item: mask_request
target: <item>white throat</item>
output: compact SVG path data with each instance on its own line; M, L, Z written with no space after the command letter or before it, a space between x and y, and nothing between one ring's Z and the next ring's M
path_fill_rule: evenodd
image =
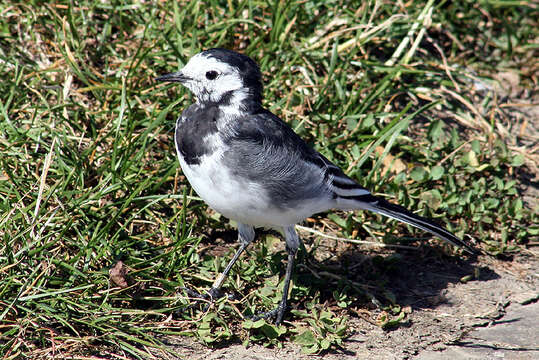
M201 98L197 98L197 102L200 104L208 101L213 102L219 103L219 108L225 116L239 116L245 112L245 100L247 100L249 96L248 90L243 88L233 91L231 95L227 95L228 98L221 102L222 99Z

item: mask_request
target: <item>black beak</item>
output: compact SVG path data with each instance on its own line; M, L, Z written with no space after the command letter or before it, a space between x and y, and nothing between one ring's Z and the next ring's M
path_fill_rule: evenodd
M188 80L190 80L190 78L184 75L179 71L179 72L172 73L168 74L158 77L155 79L156 81L173 82L178 82L183 83Z

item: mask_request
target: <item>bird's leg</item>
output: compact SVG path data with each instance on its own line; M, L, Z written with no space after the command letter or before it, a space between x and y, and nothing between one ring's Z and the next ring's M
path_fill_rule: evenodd
M210 289L205 294L201 294L185 287L184 289L189 296L205 300L209 300L210 302L221 297L222 293L220 289L229 272L239 257L247 247L255 238L255 232L253 227L245 224L238 223L238 238L240 242L240 246L224 270L215 281ZM204 309L205 311L210 306L207 304Z
M277 308L267 312L253 316L252 319L256 321L261 318L269 319L271 318L275 318L275 324L278 325L282 322L284 315L287 309L287 305L290 283L294 265L295 257L301 241L298 236L293 225L288 227L284 228L286 243L286 247L288 254L288 259L284 283L282 298Z

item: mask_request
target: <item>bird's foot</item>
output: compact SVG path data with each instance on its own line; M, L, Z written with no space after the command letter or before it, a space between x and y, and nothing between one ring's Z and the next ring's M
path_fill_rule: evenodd
M287 309L286 305L285 305L281 303L279 306L272 310L254 315L249 318L253 321L256 321L262 319L270 320L271 319L275 319L274 324L276 325L280 325L283 319L285 313Z
M215 301L225 296L229 298L232 296L226 294L219 289L211 287L207 292L200 293L192 289L185 287L180 288L184 290L189 297L194 300L194 303L188 306L188 310L194 307L202 301L206 303L203 308L203 311L207 311L211 304Z
M215 288L211 288L207 291L203 293L200 293L190 288L186 287L181 287L181 290L184 290L189 297L192 298L202 300L214 300L220 298L224 296L224 293L219 289Z

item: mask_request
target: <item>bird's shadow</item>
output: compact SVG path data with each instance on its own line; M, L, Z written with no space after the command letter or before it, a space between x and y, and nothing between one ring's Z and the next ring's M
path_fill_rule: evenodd
M325 309L339 309L349 317L356 317L356 313L366 311L375 315L396 305L401 308L410 307L413 311L436 308L452 301L444 296L444 291L453 284L461 283L467 276L470 281L488 281L500 278L495 272L486 267L480 265L476 256L449 256L447 250L435 242L430 242L414 250L396 249L367 250L358 246L345 246L336 251L330 247L317 247L310 244L298 253L293 279L294 285L292 289L289 303L290 309L305 310L314 302ZM266 269L265 273L272 278L277 274L282 281L285 273L287 254L284 248L284 240L278 232L257 229L255 243L251 245L242 257L244 261L249 261L257 256ZM204 253L208 256L222 256L231 259L237 243L237 230L228 227L207 233L202 243L205 247ZM235 290L238 300L255 289L265 286L259 281L252 281L243 288ZM270 249L264 244L268 234L282 239L283 244L282 248ZM382 329L390 331L413 325L408 321L403 321ZM329 353L354 355L353 352L339 346ZM214 343L214 347L225 347L238 339ZM288 312L285 317L294 321L294 313ZM343 299L348 302L345 308L338 304Z
M448 251L432 242L413 250L397 249L366 250L358 246L347 246L344 250L338 251L317 248L299 252L294 272L294 281L296 289L292 291L291 308L303 309L312 296L317 293L320 302L330 306L338 302L337 297L349 299L350 306L361 308L380 308L397 304L403 307L410 306L413 310L433 309L450 301L443 295L448 286L466 281L489 281L500 277L488 267L479 265L476 256L461 255L447 255ZM275 274L284 275L286 254L284 250L273 254L270 261L267 265ZM220 231L210 235L210 238L217 236L227 243L234 243L237 235L232 231ZM277 232L257 229L257 241L263 241L265 235L281 236ZM298 294L298 287L310 289L308 294Z
M447 301L442 293L451 284L459 283L466 280L481 281L489 281L499 277L495 272L485 267L478 266L476 258L467 256L463 257L446 255L442 249L425 246L415 250L409 250L397 249L366 252L359 248L349 249L330 260L319 262L313 259L306 258L306 264L326 269L342 279L342 283L356 284L356 286L342 288L350 297L357 296L358 283L364 291L363 296L358 298L356 305L362 306L362 302L366 303L378 302L375 306L398 304L402 306L410 306L414 309L432 309ZM307 272L301 271L298 275L298 281L310 282L312 287L318 287L323 299L323 294L328 292L328 283L313 281Z

